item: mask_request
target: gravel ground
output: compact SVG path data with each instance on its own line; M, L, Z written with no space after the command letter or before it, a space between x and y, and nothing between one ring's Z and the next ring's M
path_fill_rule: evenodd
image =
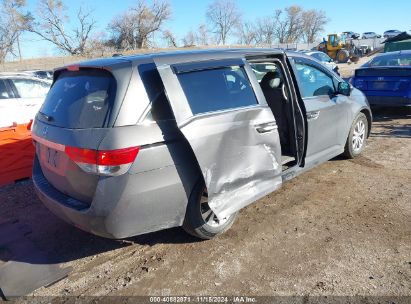
M337 64L339 68L339 71L342 77L346 79L347 79L353 76L354 72L354 70L360 67L364 64L372 59L376 55L373 55L369 57L364 57L360 58L358 62L354 63L348 62L350 63L341 64Z
M65 279L47 288L40 288L31 295L37 296L82 295L224 295L350 295L411 296L411 109L375 111L375 124L364 154L355 160L334 159L285 184L281 190L267 196L241 211L233 227L224 235L212 241L198 241L188 236L179 228L141 236L121 241L108 240L90 235L66 224L48 212L35 195L30 181L0 188L0 220L18 221L27 228L26 236L48 255L50 262L74 267L72 273Z

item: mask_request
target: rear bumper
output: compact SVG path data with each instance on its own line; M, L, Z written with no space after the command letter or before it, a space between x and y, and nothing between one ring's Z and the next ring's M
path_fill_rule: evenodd
M120 239L182 225L184 217L189 193L185 189L178 173L178 168L172 166L138 174L126 174L114 178L100 177L95 196L90 206L87 204L67 196L56 189L47 181L43 174L37 158L35 158L33 169L33 181L35 189L40 199L49 210L57 216L70 224L87 232L107 238ZM193 177L186 176L193 180L197 180Z
M107 238L116 238L116 236L111 233L105 224L106 216L98 217L91 211L87 204L69 197L58 191L47 181L42 172L36 157L34 164L33 171L33 182L36 193L45 206L53 213L60 218L72 225L85 231Z
M377 106L411 106L411 98L406 97L390 96L370 96L366 95L368 101L370 105Z

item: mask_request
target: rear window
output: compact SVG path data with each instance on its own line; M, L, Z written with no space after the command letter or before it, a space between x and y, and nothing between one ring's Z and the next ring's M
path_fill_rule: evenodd
M45 120L47 116L47 122L60 127L79 129L86 128L97 128L106 127L108 123L110 113L114 102L116 91L116 81L109 71L88 69L77 71L63 71L53 85L50 90L40 111L43 115L38 115L39 119Z
M183 73L178 75L180 82L189 102L193 114L195 114L230 109L258 104L253 90L243 68L239 66L232 66L230 67Z
M394 54L378 56L376 57L368 63L368 66L372 67L385 66L411 66L411 54L404 54L398 53L400 54Z

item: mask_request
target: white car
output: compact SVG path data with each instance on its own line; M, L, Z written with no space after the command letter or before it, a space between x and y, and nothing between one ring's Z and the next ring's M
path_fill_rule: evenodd
M364 32L362 35L362 39L372 39L381 38L381 35L377 34L374 32Z
M51 81L41 79L22 73L0 73L0 127L7 127L11 126L15 123L20 124L28 123L33 119L40 108L48 92L51 85Z
M314 58L321 62L324 65L331 70L335 72L339 75L338 68L337 64L335 63L333 59L323 52L319 51L308 51L310 52L305 52L303 53Z

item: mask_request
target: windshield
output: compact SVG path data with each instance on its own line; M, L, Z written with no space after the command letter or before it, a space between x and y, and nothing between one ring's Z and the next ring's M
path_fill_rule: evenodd
M371 67L394 66L411 66L411 53L405 54L398 53L396 54L384 55L376 57L370 61L370 62L366 65Z
M37 118L51 124L62 127L78 129L83 128L100 128L106 126L108 122L110 111L114 102L116 90L116 83L114 77L107 71L101 70L86 69L78 71L63 71L55 82L51 88Z

